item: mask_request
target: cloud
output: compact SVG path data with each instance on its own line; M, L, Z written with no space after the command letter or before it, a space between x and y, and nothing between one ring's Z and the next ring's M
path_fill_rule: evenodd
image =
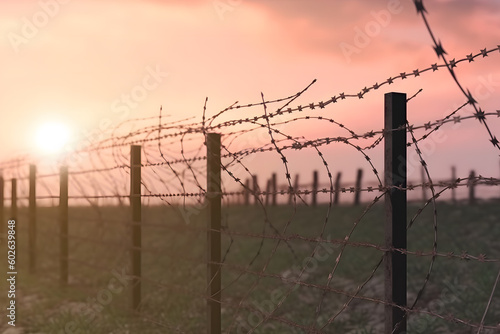
M135 85L143 77L145 67L158 65L171 74L166 84L150 95L140 108L141 112L150 115L166 103L188 115L197 114L205 96L209 96L211 110L238 100L254 102L260 91L278 97L296 91L315 78L321 79L307 98L315 99L339 93L338 89L361 89L360 85L371 84L385 76L428 65L436 60L429 36L411 1L401 1L403 12L392 16L387 28L381 25L381 31L347 61L339 45L343 42L354 45L358 29L364 32L371 22L378 22L374 14L387 9L388 1L347 1L243 0L221 19L210 0L182 1L90 0L69 2L53 20L16 55L5 38L0 43L4 66L0 88L4 94L0 108L4 110L16 110L16 115L28 119L30 115L48 110L61 110L82 123L95 121L107 114L112 101ZM492 1L456 1L426 3L429 21L451 57L460 56L484 48L498 45L500 4ZM40 8L37 1L0 2L0 35L19 29L24 16L29 17ZM6 121L17 124L15 118L8 115Z

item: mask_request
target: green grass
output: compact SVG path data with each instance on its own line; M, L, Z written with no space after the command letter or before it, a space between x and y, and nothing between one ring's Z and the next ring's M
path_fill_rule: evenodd
M38 208L37 274L28 274L27 211L20 209L18 223L18 324L29 333L64 333L64 326L74 326L84 333L203 333L206 327L206 224L203 211L195 212L186 224L178 208L156 207L143 208L142 296L143 300L141 315L130 314L130 280L123 290L115 279L116 273L129 270L130 227L127 208L105 207L97 209L77 207L70 209L70 235L78 237L70 240L70 284L63 288L59 283L59 245L57 208ZM350 297L330 291L325 293L318 287L325 286L343 248L341 257L329 286L334 291L344 291L352 295L370 276L384 253L367 244L384 245L384 206L378 203L355 225L366 207L334 206L326 222L327 207L298 206L296 210L285 205L266 209L266 215L261 208L235 206L222 209L224 230L222 252L225 259L222 271L222 323L225 331L245 333L259 323L254 333L304 333L302 328L314 324L326 333L380 333L384 323L384 306L372 301L355 298L343 312L339 312ZM480 322L499 269L499 264L437 256L429 281L417 308L444 316L448 315L474 323ZM500 209L497 203L484 203L473 207L438 203L438 252L445 254L451 252L460 255L464 250L473 255L486 254L488 258L500 258L500 223ZM415 313L409 317L409 333L470 333L471 327L424 313ZM423 211L408 233L408 250L431 252L434 238L433 215L430 207ZM422 286L431 262L431 256L408 256L408 299L411 304ZM383 264L360 292L361 296L384 300ZM315 240L324 228L323 237L342 241L347 234L355 245L328 244L318 250L318 257L308 263L316 244ZM485 320L486 325L496 325L500 316L500 291L497 291ZM285 282L284 276L294 279L305 265L309 265L300 278L302 285ZM97 311L89 311L88 306L98 297L105 304L97 302ZM417 205L410 205L408 212L409 220L418 211ZM0 302L6 306L6 293L0 293ZM278 241L275 237L277 231L288 240ZM262 323L263 317L260 311L273 316ZM1 292L8 288L2 279ZM328 319L338 313L334 321L328 324ZM321 310L317 315L316 310L322 298ZM5 256L1 257L2 268L5 268ZM254 237L266 233L266 238ZM229 236L228 231L240 234Z

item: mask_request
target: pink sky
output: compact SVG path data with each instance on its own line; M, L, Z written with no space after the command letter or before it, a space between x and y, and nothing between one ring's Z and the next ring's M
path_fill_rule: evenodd
M122 119L157 115L160 104L173 120L193 116L200 118L205 97L209 97L208 114L212 115L236 101L242 103L259 102L261 91L269 99L288 96L302 89L314 79L319 80L297 104L326 100L342 92L357 93L363 88L401 73L424 68L439 61L432 47L432 42L411 0L372 1L368 0L333 1L278 0L268 1L232 0L162 1L60 0L18 1L0 1L1 99L0 161L34 151L33 133L44 120L64 121L71 127L75 138L81 138L90 131L118 124ZM423 92L409 104L408 117L411 123L420 124L443 117L465 100L445 69L433 73L426 73L368 94L361 100L344 101L321 112L361 133L383 128L383 92L398 91L411 95L423 87ZM429 21L450 59L496 47L500 42L500 2L483 0L450 0L446 1L425 1ZM462 177L473 167L486 176L498 176L498 151L488 142L489 138L479 122L466 122L458 128L445 127L447 141L438 144L427 157L436 175L448 175L449 166L456 164ZM482 109L488 112L500 109L500 52L470 64L461 64L457 70L459 81L475 95ZM363 163L362 158L340 145L327 148L335 169L349 171ZM313 126L287 129L290 133L311 137L344 135L338 129ZM130 95L138 85L148 88L140 101L123 101L123 94ZM296 156L296 169L311 170L322 163L318 160L305 165L303 158L290 153L292 161ZM356 42L360 31L375 28L363 45ZM494 118L488 120L494 133L500 138L500 123ZM374 150L373 159L380 165L383 153ZM346 45L356 47L356 52L346 55ZM265 170L278 170L279 162ZM39 25L34 31L29 29L30 24ZM469 107L461 115L473 113ZM244 117L233 111L234 118Z

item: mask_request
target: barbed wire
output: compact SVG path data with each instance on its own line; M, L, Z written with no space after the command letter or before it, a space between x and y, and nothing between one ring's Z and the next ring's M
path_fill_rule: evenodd
M200 122L194 117L171 120L160 106L158 116L124 121L112 130L108 137L71 152L36 176L37 188L36 200L59 200L59 167L69 165L70 194L68 198L82 217L71 216L72 220L86 223L71 225L75 229L66 235L57 230L57 216L47 208L47 221L39 225L39 237L50 240L67 236L74 252L66 260L99 272L109 271L109 264L132 250L144 252L148 267L175 273L180 277L160 278L158 273L149 269L147 274L132 277L139 281L204 302L213 300L204 285L192 286L177 281L185 279L177 268L189 265L189 272L198 275L199 267L205 267L204 250L195 246L203 243L210 228L203 224L208 195L221 195L227 210L220 232L223 238L222 261L215 263L225 276L221 289L226 333L239 332L243 322L249 334L271 323L308 333L329 333L360 302L367 303L374 314L376 305L397 307L407 316L427 316L444 321L447 325L458 324L469 330L499 330L500 326L488 318L487 314L500 315L500 308L493 302L500 273L496 277L484 303L485 308L479 319L469 319L461 312L455 314L433 311L424 293L438 285L434 279L439 261L467 263L484 266L500 264L500 255L496 250L445 248L442 235L443 218L438 215L439 199L456 188L499 187L500 179L494 176L472 175L440 180L432 176L419 145L448 125L477 120L485 129L492 144L500 149L489 120L500 117L500 111L483 111L470 92L462 86L455 72L459 67L499 52L500 46L448 61L442 44L436 38L427 20L422 0L413 1L426 26L441 64L435 63L423 69L404 72L363 88L357 93L341 93L319 102L293 106L315 84L315 80L293 94L283 98L266 100L262 92L258 102L243 104L236 102L208 117L208 97L204 103ZM435 72L445 67L467 100L442 117L391 129L374 129L367 131L357 131L327 114L338 101L362 98L367 94L400 81ZM396 189L411 193L418 189L430 189L430 198L414 204L416 211L406 224L408 234L421 233L424 227L432 228L432 236L427 238L429 245L406 249L387 246L384 242L369 238L358 240L360 231L367 227L370 214L376 211L386 194ZM385 186L371 155L389 132L405 130L410 137L406 147L415 151L426 178L399 186ZM407 306L396 305L366 290L379 278L384 255L389 252L404 254L416 261L429 261L427 269L417 268L424 278L411 286L412 302ZM126 213L130 196L130 145L140 145L142 150L141 174L142 198L148 217L141 222L148 243L146 247L132 247L127 240L132 223ZM337 183L332 172L336 169L325 150L333 144L344 144L362 159L374 180L364 186ZM207 133L222 133L221 151L223 182L221 191L208 194L205 186L207 157L205 150ZM293 180L292 152L306 151L317 160L326 179L320 186ZM37 159L25 156L0 163L5 182L15 177L19 182L18 201L29 201L28 164L37 164ZM256 181L259 167L253 165L266 154L279 161L279 173L286 183L261 189ZM335 205L335 196L343 193L364 194L371 199L351 213L346 223L337 213L346 206ZM352 278L344 272L354 251L373 251L365 269ZM273 285L281 288L280 298L264 311L253 303L253 297L272 292ZM139 313L143 319L172 331L183 331L173 321L160 317L152 306L150 314ZM312 121L340 132L326 137L314 132L306 136L293 134ZM303 312L310 311L306 319L290 317L284 313L297 299L303 298ZM304 208L309 209L308 196L322 195L318 216L302 217ZM331 250L318 272L310 272L325 245ZM253 207L235 206L233 199L253 197ZM428 227L418 225L428 207L433 211ZM147 308L159 292L145 293L141 306ZM267 197L287 196L289 206L281 197L276 206L268 204ZM44 254L56 259L58 255L52 241ZM344 229L334 239L326 235L340 226ZM473 114L459 115L468 105L474 109ZM181 255L176 247L184 243L190 244ZM406 100L408 104L419 98L420 90ZM257 314L260 320L250 323L244 318ZM296 289L307 289L305 296L297 296ZM339 287L341 279L349 280L350 284ZM95 250L102 247L109 251L102 254ZM12 196L4 196L3 200L13 202ZM19 208L23 215L28 209L24 206ZM300 224L311 224L310 231ZM249 112L241 117L242 109ZM157 208L172 210L166 213ZM320 109L321 115L312 114Z

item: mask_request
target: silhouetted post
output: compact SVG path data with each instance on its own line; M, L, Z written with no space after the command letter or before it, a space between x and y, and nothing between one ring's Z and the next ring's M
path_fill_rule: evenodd
M455 204L456 204L456 187L452 187L451 189L452 199L452 203ZM452 166L452 183L455 183L456 181L456 170L455 166Z
M475 186L476 182L475 177L476 177L475 172L473 169L470 173L468 182L469 192L469 204L472 205L476 204L475 191Z
M141 195L141 145L132 145L131 148L130 175L130 200L132 220L132 248L131 252L132 268L132 274L134 277L132 280L132 308L139 311L141 306L141 296L142 258L141 254L142 246L142 227L141 222L142 218Z
M278 174L274 173L272 175L272 205L275 206L277 205L277 175Z
M252 175L253 191L254 200L254 204L256 207L259 203L259 194L258 196L259 189L257 177L257 175Z
M12 220L16 220L17 218L17 179L15 178L14 177L11 181L11 218ZM17 228L17 223L16 226Z
M295 194L298 192L299 182L299 174L296 174L295 177L293 187L293 191L290 192L289 197L288 204L291 205L293 201L294 195Z
M317 206L317 202L318 186L318 171L314 171L313 174L313 178L312 197L312 205L313 207Z
M425 203L427 201L426 194L426 185L425 187L426 180L425 169L423 165L421 168L421 174L422 192L422 201Z
M338 172L336 178L334 186L335 187L334 192L334 204L337 205L338 205L339 201L340 187L340 182L342 173L340 172Z
M18 236L18 232L17 211L17 179L13 178L11 181L11 220L15 220L16 224L14 225L14 229L16 237L17 240Z
M385 93L385 100L385 158L384 176L386 187L390 188L385 196L386 218L386 225L385 238L386 248L391 250L385 253L385 297L387 304L385 308L385 333L401 334L406 333L407 321L405 312L398 307L407 307L407 263L406 254L392 249L406 250L407 244L407 236L406 232L407 222L407 199L406 190L391 188L398 187L406 188L407 182L406 160L407 162L406 137L406 94L400 93ZM390 131L400 127L403 129Z
M207 302L208 320L207 334L221 334L221 217L221 139L221 135L213 133L207 135L207 195L209 203L209 216L207 230L208 228L208 246L207 281L209 298ZM254 190L256 179L254 176Z
M362 180L363 172L362 168L357 170L357 175L356 179L355 188L354 205L359 205L360 203L361 184Z
M68 266L68 198L68 167L63 165L60 169L60 192L59 207L60 237L60 282L63 286L68 284L69 269Z
M4 180L3 176L0 176L0 238L3 238L6 231L6 227L5 226L6 222L4 222Z
M267 182L266 187L265 204L267 207L269 204L271 193L271 185L272 181L270 178Z
M244 197L244 203L247 207L249 204L249 199L250 195L249 191L250 187L250 180L248 179L245 180Z
M29 231L29 265L30 273L34 273L36 269L36 209L36 165L31 164L29 168Z

